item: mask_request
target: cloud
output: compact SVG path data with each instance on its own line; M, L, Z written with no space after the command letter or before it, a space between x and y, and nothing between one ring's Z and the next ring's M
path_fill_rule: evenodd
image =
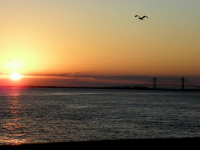
M74 79L79 80L77 79L84 80L82 79L95 80L100 80L117 81L136 81L145 82L149 82L153 81L153 76L145 76L127 75L97 75L87 74L75 73L71 73L53 74L54 73L49 74L37 73L34 73L30 74L23 74L23 76L30 77L37 77L56 78L70 79ZM157 76L157 81L160 82L171 82L180 81L182 77L172 76ZM186 77L186 79L191 80L196 80L200 78L196 78Z
M20 80L22 80L21 84L19 81L19 84L28 85L33 85L38 86L36 85L47 86L97 86L95 87L102 86L118 86L139 85L145 85L151 87L152 87L153 81L153 76L146 76L126 75L100 75L84 74L80 73L76 72L78 73L63 73L57 74L52 73L48 74L44 73L29 73L23 74L24 77ZM169 84L173 83L174 84L181 85L182 83L182 77L178 76L157 76L157 84ZM200 78L198 77L185 77L185 85L200 85ZM0 73L2 77L6 74ZM3 81L2 80L1 85L3 85ZM6 86L6 81L5 84ZM9 83L12 84L14 83Z
M119 76L111 75L94 75L86 74L76 73L72 73L54 74L46 74L38 73L35 73L31 74L22 74L27 77L48 78L57 78L76 81L86 82L91 84L92 83L97 82L101 83L99 82L114 83L112 84L117 83L126 84L130 83L131 84L136 83L140 83L149 81L152 77L148 76L133 76L123 75Z
M52 73L48 74L44 73L25 73L27 74L22 74L23 76L32 77L45 77L60 78L65 78L72 77L77 74L80 74L78 73L64 73L60 74Z

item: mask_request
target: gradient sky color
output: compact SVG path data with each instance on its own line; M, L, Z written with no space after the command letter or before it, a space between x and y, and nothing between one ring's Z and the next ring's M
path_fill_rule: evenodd
M110 79L111 76L121 76L125 77L134 76L200 76L200 72L199 68L200 64L200 21L199 17L200 13L200 0L194 0L191 1L185 0L103 0L0 0L0 16L1 20L0 29L0 78L2 85L55 85L70 86L93 85L100 83L109 83L109 85L121 83L125 84L133 82L129 80ZM24 76L20 81L10 81L7 76L16 71ZM137 15L150 17L141 21L134 16ZM93 78L103 76L110 77L105 79Z

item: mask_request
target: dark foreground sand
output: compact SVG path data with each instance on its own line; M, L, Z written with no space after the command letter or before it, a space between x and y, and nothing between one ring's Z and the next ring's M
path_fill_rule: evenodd
M63 149L82 148L80 149L87 148L95 149L102 148L113 148L111 149L118 148L129 149L154 148L163 149L167 148L178 149L186 148L193 149L199 149L200 142L200 138L167 138L165 139L139 139L119 140L115 140L95 141L88 141L72 142L68 142L48 143L40 143L32 144L12 145L4 145L0 146L0 149L6 148L10 149L27 148L43 148L48 149L52 148L59 149Z

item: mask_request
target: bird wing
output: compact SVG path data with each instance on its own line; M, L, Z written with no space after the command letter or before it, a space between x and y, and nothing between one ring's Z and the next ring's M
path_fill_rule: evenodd
M135 17L138 17L138 15L135 15Z
M148 18L147 16L143 16L142 18L143 18L147 17Z

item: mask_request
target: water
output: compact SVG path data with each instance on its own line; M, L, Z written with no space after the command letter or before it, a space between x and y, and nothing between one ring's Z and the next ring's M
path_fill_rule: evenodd
M200 137L200 92L196 91L190 92L184 91L162 91L140 90L88 89L81 89L37 88L33 89L29 88L18 88L0 88L0 144L18 144L27 143L50 142L82 141L97 140L131 139L146 138L169 138L192 137Z

